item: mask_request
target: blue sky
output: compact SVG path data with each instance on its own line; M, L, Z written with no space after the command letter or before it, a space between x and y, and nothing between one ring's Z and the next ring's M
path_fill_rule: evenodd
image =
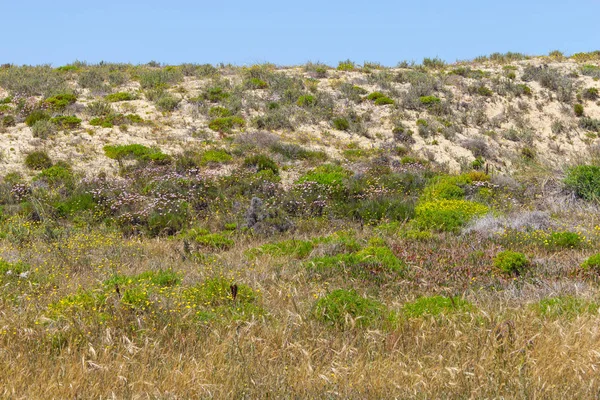
M337 65L339 60L374 61L391 66L403 60L420 62L425 57L439 57L450 62L496 52L514 51L533 55L544 54L555 49L568 53L600 49L600 31L597 18L600 13L600 0L581 0L576 3L562 0L446 1L372 1L304 0L292 2L271 0L221 1L130 1L102 0L98 2L0 0L3 36L0 40L0 63L64 65L75 60L96 63L100 61L142 63L152 60L172 64L185 62L249 64L269 61L279 65L301 64L310 61Z

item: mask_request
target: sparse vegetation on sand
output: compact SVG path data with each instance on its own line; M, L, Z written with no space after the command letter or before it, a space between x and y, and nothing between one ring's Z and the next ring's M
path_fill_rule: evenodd
M302 67L279 68L269 63L245 67L186 64L177 66L73 63L59 68L0 66L0 395L11 398L596 398L600 391L598 347L600 289L600 106L598 102L600 58L596 52L567 56L557 51L540 58L514 53L496 54L450 65L435 57L393 68L347 60L334 67L310 63Z

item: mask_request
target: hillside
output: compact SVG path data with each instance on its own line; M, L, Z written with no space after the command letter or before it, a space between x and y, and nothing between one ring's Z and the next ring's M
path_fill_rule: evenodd
M129 398L134 399L251 398L598 398L600 329L600 51L566 56L554 51L549 56L529 57L514 53L496 54L448 66L437 58L387 69L374 63L341 62L336 68L314 63L296 67L184 65L177 66L73 63L62 67L0 65L0 398Z
M286 142L300 144L312 150L323 151L336 160L348 161L348 148L387 153L398 160L408 154L434 162L451 171L465 169L478 158L499 171L514 172L525 156L556 168L574 162L589 151L600 129L598 97L600 69L594 52L565 58L558 54L548 57L527 57L510 53L447 66L438 60L427 60L421 65L387 69L371 62L359 67L351 62L341 62L337 69L313 63L298 67L276 67L268 64L244 67L197 65L168 66L107 64L89 66L81 62L57 68L4 66L0 71L0 99L4 99L0 111L4 120L0 149L2 170L25 172L22 161L27 152L44 148L53 159L70 161L77 170L115 172L117 165L105 157L102 148L108 144L140 144L160 147L163 152L173 155L192 149L200 150L233 138L237 133L272 132ZM74 116L82 121L63 126L59 123L42 125L36 130L26 124L27 113L38 105L45 109L49 117ZM62 93L76 96L62 104L54 105L49 100ZM230 119L225 125L209 124L223 116ZM575 115L575 104L583 105L582 115ZM239 124L229 127L233 118L239 118ZM116 116L137 115L134 120Z

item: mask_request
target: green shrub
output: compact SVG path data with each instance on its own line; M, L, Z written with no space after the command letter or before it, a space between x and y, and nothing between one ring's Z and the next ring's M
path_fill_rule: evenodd
M379 106L382 105L388 105L396 103L391 98L387 97L383 96L385 97L380 97L375 100L374 104Z
M354 70L356 66L354 62L350 60L344 60L346 61L341 61L338 63L337 70L342 71L352 71Z
M379 244L375 244L351 253L343 253L312 258L304 263L305 267L310 270L329 276L339 276L340 272L344 273L356 278L386 282L396 276L403 276L407 268L406 264L396 256L387 246Z
M214 131L226 133L230 131L235 128L243 128L245 125L245 120L239 117L233 116L229 117L216 118L209 122L209 128Z
M597 303L589 301L572 296L558 296L543 299L537 303L532 305L533 310L541 316L548 318L561 318L559 317L572 318L584 314L597 314L600 307Z
M80 127L82 120L75 116L56 116L58 117L51 118L50 121L51 122L63 129L74 129Z
M208 115L212 118L221 118L228 117L232 116L232 112L228 109L224 107L217 106L215 107L211 107L208 112Z
M589 201L596 201L600 200L600 167L593 165L580 165L568 169L564 182L567 187L574 191L577 196Z
M583 243L583 239L578 233L566 231L561 232L553 232L549 234L545 242L546 246L552 249L571 249L580 247Z
M347 131L350 129L350 125L347 119L342 117L337 117L339 118L334 118L332 122L335 129L343 131Z
M25 165L29 168L35 170L43 170L51 167L53 163L47 153L43 151L36 151L27 155L25 159Z
M386 95L380 92L373 92L368 95L367 94L367 99L372 101L374 102L378 99L387 97Z
M417 205L415 209L415 222L419 227L427 229L433 229L443 231L456 231L470 221L473 217L485 215L490 209L486 206L472 201L451 199L443 199L424 202Z
M521 148L521 155L524 159L529 160L534 160L536 156L536 154L535 150L529 147L525 147Z
M257 172L268 170L272 171L273 174L278 175L279 173L279 169L277 165L274 160L273 160L267 156L260 154L256 155L247 157L244 161L244 165L247 167L253 167L257 168Z
M422 297L412 302L405 304L402 308L402 314L409 318L418 318L426 316L437 316L443 314L445 315L453 313L473 311L474 307L469 302L459 297L431 296L433 297Z
M313 314L316 319L322 322L342 329L354 326L362 328L371 327L380 327L393 322L394 316L390 312L385 305L375 300L363 297L358 294L353 290L338 289L333 291L316 302L313 309Z
M2 118L2 121L0 125L3 127L11 127L16 125L16 120L14 116L12 115L7 115Z
M95 126L100 126L106 128L111 128L115 125L123 125L133 123L143 123L145 122L139 115L135 114L127 114L127 115L111 113L111 114L102 117L94 118L89 121L90 125Z
M168 93L165 93L159 97L155 102L156 107L161 111L172 111L176 109L179 104L181 100Z
M440 176L433 179L430 184L426 186L421 197L421 201L427 201L447 199L448 200L454 199L456 200L463 199L465 195L465 191L464 187L473 182L472 179L467 173L462 175L454 176L449 175L447 176Z
M316 105L317 101L315 96L311 95L303 95L298 98L298 99L296 103L298 106L303 107L312 107Z
M34 110L26 117L25 122L27 126L32 127L36 122L44 120L45 121L49 120L51 118L49 114L42 110Z
M127 159L133 159L139 161L149 161L161 164L167 163L170 161L170 157L159 150L160 149L151 148L138 144L132 144L128 145L108 145L103 147L106 157L120 161Z
M446 64L445 61L444 61L437 57L433 58L424 58L423 61L422 65L425 67L433 69L440 69L444 68Z
M233 158L230 154L223 150L217 149L211 149L213 150L208 150L202 153L200 160L200 165L218 164L227 163L233 160Z
M523 253L510 251L506 250L508 251L503 251L497 254L493 261L494 266L499 269L504 273L509 274L519 274L523 273L530 263L526 256Z
M428 107L433 105L438 104L441 102L441 99L435 96L429 95L431 96L421 96L419 99L420 103L423 105Z
M74 178L73 173L70 167L61 163L57 163L57 164L45 169L32 179L35 181L42 180L48 183L51 187L64 186L72 186L74 182Z
M346 216L351 215L367 224L372 224L383 220L392 221L404 221L414 217L414 205L412 201L408 199L400 197L390 197L386 196L372 199L365 199L360 201L356 204L350 205L350 208L345 207L341 207L341 216Z
M579 119L579 127L586 130L595 132L600 133L600 120L588 117L583 117Z
M115 93L109 94L104 97L105 100L109 102L118 102L136 100L137 96L129 92L119 92Z
M288 143L277 142L271 146L270 145L270 150L283 156L288 159L295 160L304 160L323 161L327 159L327 155L322 151L318 151L308 150L301 146L296 144Z
M600 253L592 256L591 256L584 261L581 266L584 270L590 270L597 273L600 273Z
M253 90L261 89L265 89L269 87L268 83L261 79L254 77L244 81L244 86L249 89L255 89Z
M183 79L183 75L181 71L177 69L170 67L166 67L159 70L152 70L144 72L140 76L140 84L143 89L165 88L171 84L179 82Z
M48 105L51 109L59 111L64 110L67 106L76 102L77 98L74 94L68 93L63 93L44 99L44 103Z
M32 133L33 137L44 139L48 138L50 136L55 132L56 128L55 124L48 120L40 120L35 123L31 128Z
M525 84L517 84L515 88L515 91L517 95L521 95L530 96L532 95L532 91L530 87Z
M487 87L483 85L482 85L475 87L475 93L476 93L481 96L487 97L491 97L493 95L493 91Z
M103 101L96 101L89 103L86 107L86 112L90 115L96 117L104 117L114 113L114 111L110 104Z
M217 86L209 88L197 98L189 100L193 101L204 100L214 103L220 102L225 100L229 98L230 94L224 88Z
M594 100L598 99L599 95L599 90L596 88L588 88L584 90L582 94L582 97L587 100Z
M577 117L582 117L584 114L584 108L582 104L577 103L577 104L574 105L574 112Z

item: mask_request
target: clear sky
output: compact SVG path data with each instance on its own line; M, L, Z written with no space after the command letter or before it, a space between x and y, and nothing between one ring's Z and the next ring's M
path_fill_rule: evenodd
M274 0L226 0L222 1L164 0L120 0L80 1L0 0L1 27L0 46L0 63L63 65L76 60L96 63L100 61L142 63L153 60L170 64L187 62L249 64L268 61L280 65L300 64L310 61L336 65L339 60L351 59L356 62L375 61L391 66L403 60L420 62L425 57L439 57L450 62L492 53L510 51L538 55L557 49L567 54L600 49L600 0L582 0L575 2L563 0L456 0L404 1L304 0L296 1Z

